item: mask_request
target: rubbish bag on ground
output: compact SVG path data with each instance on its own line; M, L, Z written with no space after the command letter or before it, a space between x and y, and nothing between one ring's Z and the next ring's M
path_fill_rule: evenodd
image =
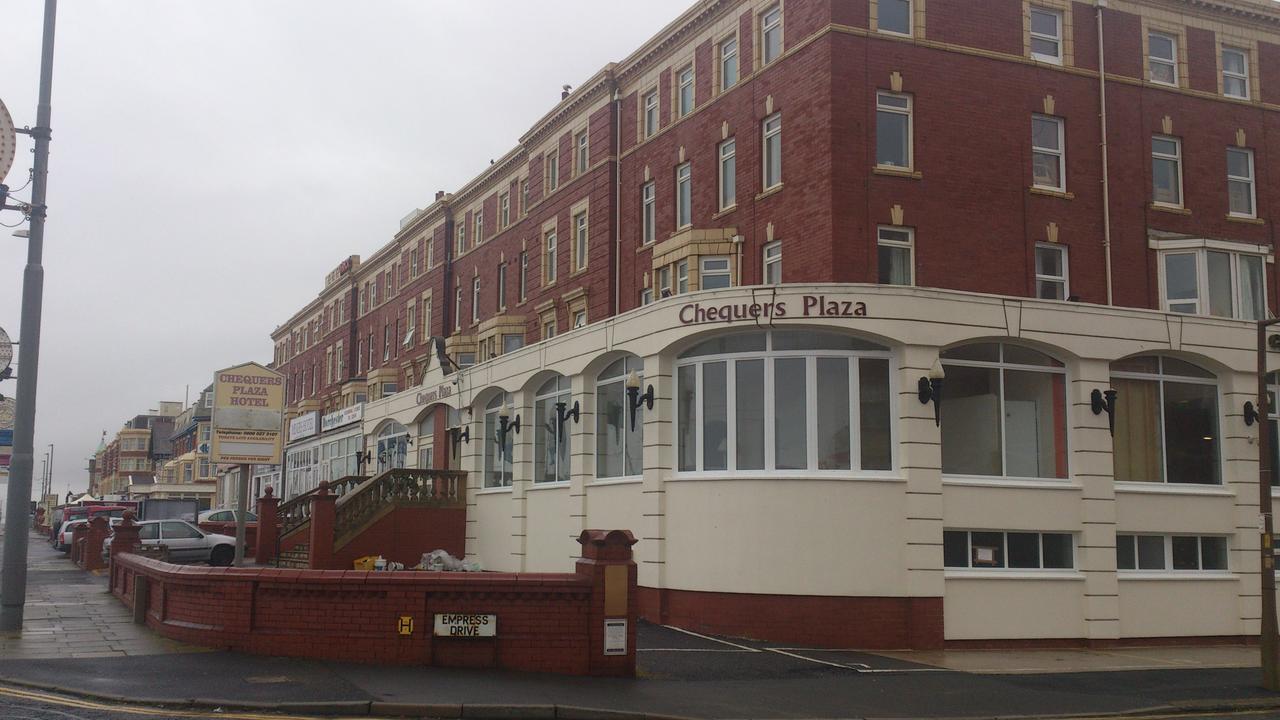
M420 563L413 569L433 571L450 571L473 572L482 571L479 562L461 560L442 549L437 549L423 554Z

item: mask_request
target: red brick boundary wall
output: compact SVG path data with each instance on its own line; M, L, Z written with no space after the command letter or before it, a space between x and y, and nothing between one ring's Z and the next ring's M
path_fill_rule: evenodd
M747 594L659 589L642 587L638 589L640 599L640 616L650 621L702 632L813 647L873 649L935 649L944 647L943 620L943 597L865 597Z
M458 667L486 667L583 675L633 676L635 672L636 568L630 548L636 541L629 531L590 530L582 532L583 555L572 574L320 571L267 568L222 568L173 565L127 553L113 557L109 588L138 618L163 636L194 644L251 653L391 664L421 664ZM433 637L433 622L436 613L497 615L496 637L469 638ZM625 620L624 654L605 655L605 621Z

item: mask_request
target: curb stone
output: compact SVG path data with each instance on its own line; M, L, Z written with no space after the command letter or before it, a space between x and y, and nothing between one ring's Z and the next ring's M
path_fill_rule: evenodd
M387 717L469 718L475 720L695 720L689 717L582 707L570 705L514 705L480 704L463 705L398 703L368 700L277 703L208 698L155 698L86 691L50 683L0 676L0 683L20 687L42 690L85 699L115 702L127 705L204 710L223 710L308 713L318 715L335 715ZM1126 718L1146 715L1230 712L1253 710L1280 709L1280 696L1273 698L1190 700L1174 704L1152 706L1119 711L1063 714L961 716L935 716L929 720L1070 720L1080 718ZM864 716L863 720L904 720L898 717Z

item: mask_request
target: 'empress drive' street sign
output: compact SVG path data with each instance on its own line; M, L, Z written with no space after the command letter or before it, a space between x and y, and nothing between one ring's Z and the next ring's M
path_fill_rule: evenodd
M496 637L496 615L488 614L436 613L434 617L434 635L438 637Z

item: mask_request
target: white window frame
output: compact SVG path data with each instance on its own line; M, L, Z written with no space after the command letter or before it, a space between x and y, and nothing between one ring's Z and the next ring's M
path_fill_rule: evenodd
M1063 425L1060 453L1065 459L1066 465L1065 477L1009 475L1010 455L1008 446L1007 413L1005 403L1009 401L1005 387L1005 374L1009 371L1061 376L1064 395L1068 392L1070 385L1065 363L1048 353L1023 346L1014 346L1032 350L1059 363L1059 365L1042 365L1022 364L1005 360L1004 349L1010 343L991 343L999 346L998 360L969 360L949 358L939 358L944 371L949 366L978 368L997 371L1000 424L1000 474L949 473L944 470L942 476L947 480L986 482L1005 482L1041 484L1070 483L1072 475L1071 440L1069 427L1071 410L1069 402L1064 405L1061 421ZM1055 433L1055 441L1059 439Z
M1251 320L1242 316L1243 311L1241 276L1241 257L1256 257L1262 265L1261 279L1262 315L1269 313L1267 282L1267 271L1268 257L1264 254L1208 246L1182 248L1172 247L1161 250L1158 256L1159 285L1163 311L1202 316L1219 317L1209 312L1210 291L1208 265L1208 252L1215 252L1230 255L1232 313L1230 318ZM1170 299L1166 268L1166 258L1172 255L1195 255L1196 269L1196 297L1192 299ZM1195 304L1195 312L1185 313L1171 309L1173 304L1183 305Z
M781 3L772 6L760 13L760 54L762 67L769 65L785 52L783 32L783 16ZM774 54L770 55L768 36L773 32L777 32L777 48Z
M695 107L696 100L695 93L695 81L694 66L692 62L676 70L676 114L678 118L683 118L692 112Z
M1224 96L1238 99L1247 100L1251 99L1249 55L1248 49L1225 45L1221 47L1222 84ZM1241 58L1243 74L1227 70L1226 57L1229 53L1237 55ZM1243 94L1234 94L1228 91L1228 79L1239 80L1243 86Z
M497 297L497 307L499 312L506 310L506 276L507 262L502 262L498 264L497 273L496 291Z
M466 249L466 226L465 221L457 223L455 245L455 254L460 255L464 253Z
M641 96L642 130L644 139L652 138L659 131L659 98L657 88L652 88Z
M588 170L590 165L589 144L589 134L588 129L584 128L575 136L575 173L580 175Z
M455 331L460 330L461 328L461 310L463 298L463 290L459 285L455 290ZM372 359L370 362L370 368L372 368Z
M881 164L878 155L876 159L876 167L897 170L910 170L914 168L914 140L913 97L908 94L877 90L876 101L877 120L881 112L906 116L907 126L906 165L902 166L894 164ZM885 104L881 102L882 98L889 98L906 100L906 108L891 104ZM878 119L876 132L878 141L879 130Z
M638 435L636 439L642 449L644 442L644 422L637 417L634 431L630 430L630 423L624 412L621 422L623 430L620 439L621 454L624 473L617 475L600 474L601 451L607 444L600 440L601 432L599 426L595 429L596 447L593 459L594 482L605 481L617 481L630 478L639 479L644 471L628 475L625 471L632 432ZM600 391L612 385L625 383L630 372L635 372L643 383L644 373L643 360L634 356L625 356L614 374L604 374L613 368L613 362L596 377L594 397L597 401L598 412L605 412L598 399ZM643 291L650 294L646 303L642 296L642 305L652 302L652 291L647 288ZM626 394L624 386L621 393L625 403ZM641 450L641 463L643 466L643 450Z
M762 192L782 185L782 127L781 112L768 116L762 123L762 155L761 159L762 177ZM771 154L770 150L775 142L777 146L777 162L776 168L770 160Z
M574 261L573 271L577 272L586 269L588 265L589 237L588 212L584 210L573 216L574 249L573 257Z
M1223 468L1224 456L1222 435L1224 431L1222 416L1223 408L1221 387L1216 377L1198 377L1164 372L1164 355L1154 355L1160 364L1158 373L1122 371L1110 370L1110 376L1115 378L1143 380L1154 382L1158 385L1159 428L1162 471L1160 480L1138 480L1134 481L1114 480L1116 487L1132 488L1198 487L1211 488L1221 488L1226 486ZM1168 419L1166 415L1165 388L1166 382L1207 385L1215 386L1216 391L1216 412L1214 418L1218 435L1216 451L1216 458L1218 479L1218 483L1183 483L1169 481L1168 462L1169 446L1166 431Z
M479 310L480 304L480 293L481 285L479 275L473 277L472 288L472 322L475 323L479 321L480 314Z
M587 315L586 310L578 310L573 312L571 320L571 329L578 329L586 326L587 322Z
M914 15L915 9L914 4L914 0L905 0L907 4L907 21L908 25L905 32L886 28L879 21L879 14L877 14L877 32L902 37L912 37L915 30ZM879 6L883 0L876 0L878 12Z
M1179 70L1179 37L1175 34L1152 29L1148 31L1148 81L1154 84L1173 87L1178 87L1180 83ZM1172 54L1171 58L1155 56L1151 41L1152 37L1158 37L1168 40L1171 46ZM1169 67L1172 71L1172 82L1155 79L1155 69L1156 65L1164 67Z
M558 148L544 153L544 184L545 190L544 194L549 194L555 191L559 186Z
M558 239L556 230L552 229L543 233L543 273L544 285L550 285L556 282L557 278L557 270L558 252L557 243Z
M1153 135L1151 151L1152 204L1165 207L1181 208L1185 205L1181 138L1165 135ZM1155 161L1173 162L1177 170L1177 203L1172 203L1155 199L1157 190L1155 184ZM1157 139L1174 143L1176 152L1172 154L1157 151L1154 144Z
M944 532L964 533L966 537L966 567L944 565L944 573L949 576L954 575L960 576L990 573L995 574L1016 576L1024 573L1031 576L1068 574L1076 576L1079 572L1079 552L1077 535L1069 531L967 529L957 528L945 528ZM1007 536L1011 534L1033 534L1037 536L1037 544L1039 552L1039 566L1034 568L1010 567ZM973 564L973 533L1001 534L1001 551L1002 566L985 566ZM1045 561L1043 535L1064 535L1070 537L1072 566L1064 568L1045 568Z
M762 250L762 283L766 285L777 285L782 283L782 252L781 241L775 241L765 245ZM770 274L776 274L774 280L770 279Z
M656 240L656 185L654 181L649 181L642 186L642 213L642 244L650 244Z
M537 428L532 422L529 428L534 431L534 452L535 460L541 458L545 465L552 464L547 458L554 458L556 480L544 480L536 471L537 461L533 463L533 483L538 486L567 485L571 476L571 471L569 467L560 468L560 447L565 446L565 464L570 466L573 449L572 438L572 426L568 420L563 423L554 423L554 409L552 409L553 420L551 429L546 430L543 441L539 442ZM552 379L557 381L552 389L544 391L545 386L554 384L550 381L546 382L534 399L534 423L541 423L545 421L544 416L538 412L540 404L544 404L542 409L553 408L555 402L560 401L570 404L572 396L567 377L559 376ZM544 455L548 449L546 439L553 440L555 452ZM548 435L555 436L548 439Z
M720 143L718 153L718 195L719 201L718 205L721 212L725 211L736 206L736 137L731 137ZM726 196L726 191L730 189L726 187L726 178L732 186L730 195Z
M510 222L510 192L504 192L499 195L498 206L499 204L499 220L501 228L505 228L509 226Z
M645 306L654 302L654 292L652 288L644 288L641 290L640 305Z
M528 279L528 252L522 250L519 259L520 263L519 274L519 302L523 303L527 299Z
M483 210L477 210L473 215L474 229L474 233L476 244L480 244L484 239L484 214Z
M692 184L691 165L688 161L677 166L675 170L675 187L676 201L675 224L677 230L692 226ZM688 190L688 196L687 201L682 190L682 183Z
M674 294L683 294L689 292L688 262L688 258L675 263L675 267Z
M1059 192L1066 192L1065 133L1065 123L1063 118L1049 115L1032 114L1032 145L1033 167L1032 178L1034 187ZM1056 158L1059 183L1055 185L1042 184L1035 176L1034 167L1034 159L1035 155L1044 155ZM1056 126L1057 149L1039 146L1035 144L1034 126L1037 121L1051 123Z
M506 456L508 443L514 456L515 439L512 430L508 432L500 449L494 452L492 459L496 461L497 468L490 467L490 456L484 449L492 442L496 442L496 437L489 437L489 431L491 427L495 429L500 425L497 419L512 400L510 393L501 393L487 404L481 415L481 448L480 452L483 469L482 486L486 489L508 489L512 487L515 468L514 459L510 461L510 471L506 467Z
M1031 59L1058 65L1062 65L1064 61L1064 13L1060 10L1034 5L1030 5L1029 12L1032 17L1038 13L1043 15L1051 16L1055 19L1057 30L1057 36L1038 33L1034 29L1034 16L1029 24L1029 35L1031 43ZM1057 48L1057 55L1048 55L1034 51L1034 44L1036 40L1055 43Z
M730 257L726 255L724 256L704 256L699 258L699 281L700 289L707 289L706 279L709 277L724 277L728 280L727 288L733 287L732 264ZM718 269L708 270L709 263L720 263L722 261L724 265L723 269Z
M904 248L908 250L910 281L902 286L906 287L915 286L914 237L914 228L898 226L880 225L877 229L877 283L882 284L898 285L894 283L879 283L879 263L878 248L882 245L891 247ZM898 238L885 236L885 230L894 233L906 233L908 238L904 241Z
M896 477L899 470L897 447L897 427L899 420L896 405L889 406L889 470L861 470L860 393L860 358L870 358L888 360L888 393L891 398L897 396L896 363L890 351L866 350L773 350L773 333L768 331L765 350L681 358L676 361L673 379L679 397L679 367L695 365L695 409L693 414L696 463L696 470L680 470L679 445L682 430L679 407L674 407L672 414L672 448L677 454L671 471L675 479L710 477L740 477L744 475L784 478L811 477ZM818 395L816 361L820 358L849 358L851 411L850 416L850 469L818 469L817 402ZM776 446L774 362L782 358L806 358L806 418L807 470L776 469ZM737 470L736 395L736 360L764 359L764 469ZM704 470L704 432L702 427L703 365L726 361L726 470Z
M1062 245L1049 243L1037 243L1035 247L1036 255L1034 259L1035 295L1036 299L1047 299L1041 297L1039 291L1039 282L1060 283L1063 291L1061 301L1070 298L1069 275L1069 256L1067 247ZM1059 253L1062 272L1062 276L1046 275L1040 272L1039 253L1042 249Z
M718 46L720 75L719 80L720 92L726 91L736 85L741 80L741 66L738 40L735 35L722 40ZM733 82L725 82L728 75L726 68L732 63L734 77Z
M1254 153L1251 148L1227 147L1227 156L1235 152L1246 156L1249 176L1235 176L1230 174L1230 162L1228 161L1228 172L1227 176L1228 186L1228 208L1230 217L1257 218L1256 175L1256 168L1254 162ZM1246 184L1249 189L1250 212L1243 213L1230 209L1230 188L1232 183L1239 183Z
M1222 535L1189 533L1174 533L1116 532L1117 553L1116 562L1117 575L1122 579L1128 578L1181 576L1202 577L1206 575L1217 576L1230 576L1231 536ZM1173 537L1194 537L1197 541L1197 569L1173 569ZM1162 541L1162 568L1139 568L1137 543L1139 537L1159 537ZM1225 550L1224 559L1227 567L1218 569L1204 569L1204 538L1215 538L1224 540ZM1134 568L1119 568L1119 549L1122 538L1129 538L1134 547Z

